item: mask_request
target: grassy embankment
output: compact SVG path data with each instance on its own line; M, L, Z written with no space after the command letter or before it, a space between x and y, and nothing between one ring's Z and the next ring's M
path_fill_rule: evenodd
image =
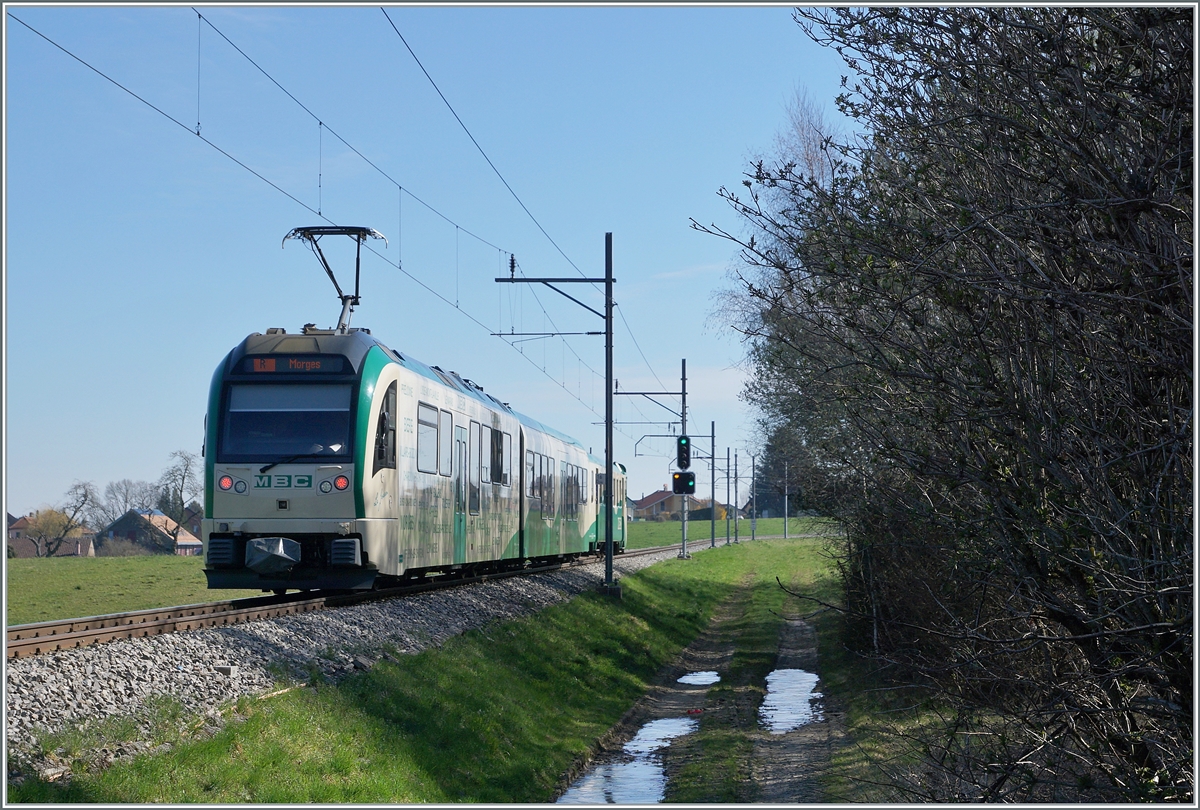
M153 743L170 742L170 751L117 763L102 772L87 773L83 762L72 763L75 774L67 785L31 780L9 790L8 802L255 802L543 802L551 798L560 777L640 696L653 676L706 626L714 607L742 587L769 604L776 574L786 581L813 581L823 576L818 540L791 540L721 547L686 560L670 560L623 579L623 601L587 594L523 620L500 623L456 637L439 648L382 661L369 671L353 674L339 684L316 683L266 699L244 699L226 710L233 721L206 740L180 730L191 727L167 701L160 705L161 720ZM95 742L85 733L61 733L44 740L45 750L63 749L64 760ZM107 732L130 734L132 726L115 724Z

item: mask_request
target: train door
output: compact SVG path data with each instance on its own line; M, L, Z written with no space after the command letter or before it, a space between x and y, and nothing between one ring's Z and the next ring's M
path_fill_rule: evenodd
M467 472L468 468L467 447L467 430L463 425L455 426L454 456L455 460L453 472L454 486L453 557L453 564L461 564L465 562L466 552Z

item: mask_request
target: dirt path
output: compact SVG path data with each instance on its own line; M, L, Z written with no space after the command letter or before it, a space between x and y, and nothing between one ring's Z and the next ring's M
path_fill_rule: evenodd
M689 647L684 649L673 663L659 673L647 693L599 741L598 748L591 759L577 763L560 785L560 793L595 764L622 759L624 745L631 740L644 725L658 719L694 716L704 710L709 686L679 683L679 679L688 673L712 670L720 672L726 669L735 648L731 638L721 630L734 615L728 602L718 607L710 625Z
M820 782L830 764L834 748L843 734L840 714L824 699L814 702L814 707L821 709L811 722L784 734L773 734L761 727L753 732L754 750L751 778L757 790L756 801L766 803L816 803L825 800ZM819 674L815 630L799 618L787 618L781 635L776 669L799 669ZM818 682L816 692L822 690Z
M646 723L663 718L695 716L704 711L707 721L748 736L754 745L751 760L743 764L745 781L738 786L738 802L785 803L816 803L825 800L820 782L842 733L840 716L822 699L818 716L804 726L784 734L772 734L758 721L758 710L766 684L738 685L732 699L708 702L709 686L681 684L679 678L689 673L714 670L726 681L729 663L737 647L735 628L744 611L744 592L739 592L717 609L708 628L670 665L659 674L648 693L602 739L592 762L579 762L564 784L564 788L595 763L619 760L623 747ZM788 617L783 624L774 669L801 669L819 674L815 631L798 618ZM700 755L691 735L675 739L663 753L664 769L669 782Z

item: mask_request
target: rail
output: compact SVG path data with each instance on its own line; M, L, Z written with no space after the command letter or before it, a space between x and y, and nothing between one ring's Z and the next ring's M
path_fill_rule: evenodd
M326 592L314 591L291 594L254 597L12 626L6 629L6 658L12 659L77 648L119 639L140 638L188 630L229 625L361 603L402 597L441 588L454 587L514 576L548 572L562 568L564 563L556 562L517 571L493 572L464 577L440 576L427 582L360 592ZM664 551L674 546L626 551L623 556L630 557ZM568 566L595 562L593 555L566 562Z

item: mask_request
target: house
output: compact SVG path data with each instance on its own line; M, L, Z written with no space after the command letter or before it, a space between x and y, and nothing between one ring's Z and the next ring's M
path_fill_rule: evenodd
M183 527L194 537L199 538L202 534L201 523L203 516L203 507L193 501L184 511Z
M637 520L645 520L668 519L674 514L682 511L684 498L688 498L689 512L703 507L703 502L693 496L676 495L664 486L663 490L658 491L633 502L632 517Z
M143 510L131 509L103 530L97 538L97 549L103 556L106 545L111 550L117 548L113 541L127 541L152 553L194 556L199 554L203 544L198 538L161 511L157 509ZM176 538L171 539L176 531Z
M33 515L16 518L6 513L8 521L7 534L7 547L10 551L9 557L22 558L32 558L40 556L37 543L29 535L31 526L31 518L36 517L36 511ZM79 526L72 530L55 551L49 555L54 557L95 556L94 543L95 532L85 526Z
M189 532L182 530L176 542L175 550L175 554L179 556L200 556L203 552L203 542Z
M20 539L26 535L24 534L28 531L29 523L28 518L23 516L19 518L15 518L10 514L6 512L7 520L7 537L9 541Z

